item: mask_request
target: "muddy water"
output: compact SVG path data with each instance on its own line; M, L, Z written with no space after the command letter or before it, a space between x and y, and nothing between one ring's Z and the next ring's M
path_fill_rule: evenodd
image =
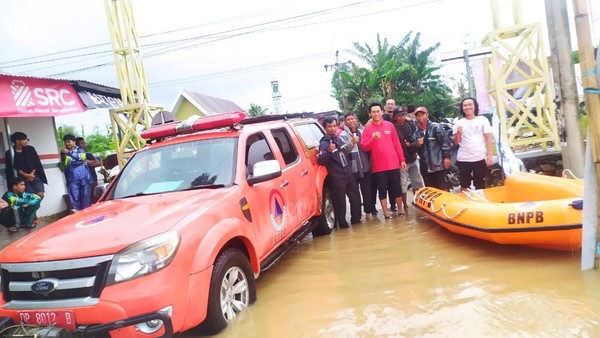
M549 251L493 244L452 234L426 219L413 208L408 216L389 220L373 220L349 229L337 230L331 236L308 239L257 280L258 300L218 337L506 337L600 337L600 272L580 272L580 253Z

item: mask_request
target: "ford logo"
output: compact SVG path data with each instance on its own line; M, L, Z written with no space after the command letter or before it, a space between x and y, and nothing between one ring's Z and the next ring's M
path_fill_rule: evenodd
M47 280L41 280L36 282L32 284L31 289L34 293L44 295L48 294L52 292L56 289L57 285L57 281L49 280L45 279Z

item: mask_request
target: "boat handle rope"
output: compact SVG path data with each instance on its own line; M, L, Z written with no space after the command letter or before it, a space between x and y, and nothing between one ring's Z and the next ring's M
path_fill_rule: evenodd
M440 207L440 208L436 210L434 209L434 205L432 202L430 208L433 213L437 213L441 210L445 217L451 220L457 217L465 211L468 208L464 207L460 210L453 216L449 216L446 211L445 208L446 202L443 202Z
M582 178L577 177L569 168L563 170L562 175L563 178L569 178L568 176L577 180L582 180Z
M461 192L466 195L469 199L476 200L476 198L474 198L474 196L485 202L489 202L485 197L475 190L473 190L469 188L470 189L464 190Z

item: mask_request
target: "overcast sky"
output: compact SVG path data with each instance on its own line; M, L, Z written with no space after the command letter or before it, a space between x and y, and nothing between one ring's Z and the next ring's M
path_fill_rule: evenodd
M152 103L170 109L179 90L184 89L233 101L246 110L252 102L273 111L270 81L278 80L284 112L339 110L335 100L331 98L331 71L326 72L323 65L335 63L336 50L340 51L340 62L357 59L346 51L352 48L352 42L367 43L376 48L376 34L394 44L410 31L421 33L424 48L441 41L438 58L442 59L464 48L465 37L474 45L480 44L482 38L493 29L489 0L339 0L317 1L262 0L252 1L133 0L133 7ZM85 80L118 87L103 0L1 0L0 5L0 71L13 74ZM523 4L523 19L525 23L541 22L545 31L544 0L525 0ZM502 7L502 25L512 25L511 1L499 0L507 6ZM443 72L455 76L464 70L464 64L444 65ZM87 123L103 123L106 113L101 114Z

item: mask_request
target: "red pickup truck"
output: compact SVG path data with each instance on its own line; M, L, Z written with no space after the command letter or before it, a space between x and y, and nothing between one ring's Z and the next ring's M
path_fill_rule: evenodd
M256 300L255 279L307 234L321 235L330 234L335 223L330 197L324 186L327 170L317 164L318 143L324 133L316 121L299 115L273 116L245 119L245 113L232 113L151 127L141 135L148 138L148 146L136 152L94 205L36 231L13 243L0 253L1 274L0 337L19 337L20 324L28 324L38 337L164 337L198 326L208 333L219 332L242 311Z

